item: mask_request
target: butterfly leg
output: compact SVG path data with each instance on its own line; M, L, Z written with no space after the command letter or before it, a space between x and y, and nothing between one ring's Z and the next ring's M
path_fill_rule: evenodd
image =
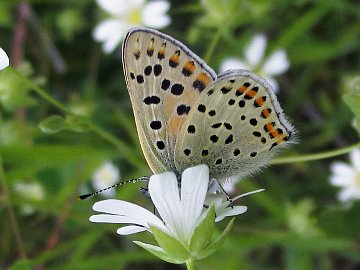
M228 207L229 207L233 208L234 204L233 205L233 200L228 194L219 182L218 180L213 178L210 182L209 185L208 192L211 193L215 192L216 193L221 193L226 196L227 200L229 203Z

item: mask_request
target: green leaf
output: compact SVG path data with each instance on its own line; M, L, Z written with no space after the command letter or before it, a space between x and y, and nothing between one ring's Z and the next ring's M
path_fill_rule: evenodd
M33 269L34 265L30 261L26 259L21 259L23 260L19 260L14 263L9 269L10 270L29 270Z
M80 116L68 115L65 120L66 122L67 128L71 129L72 131L79 132L83 132L88 130L88 128L86 120L82 117Z
M209 245L205 250L198 254L197 259L199 260L207 257L214 253L217 249L221 247L232 228L235 218L231 218L233 219L230 221L225 229L218 238Z
M138 241L133 241L133 242L146 250L162 260L170 263L177 264L181 264L185 262L186 261L180 261L175 259L170 256L161 248L157 246L152 245Z
M48 117L42 121L39 125L39 127L42 131L43 132L47 134L54 134L64 129L65 129L65 120L62 116L58 115L55 115Z
M214 230L215 224L215 210L213 204L208 210L206 214L203 219L196 228L190 242L190 250L195 254L201 251L206 248L209 244Z
M186 249L183 245L183 244L173 237L169 235L157 227L150 224L150 228L153 233L155 238L159 245L164 251L166 253L172 258L175 260L185 262L191 255Z
M342 96L344 101L353 113L354 114L356 123L357 130L360 134L360 128L359 130L360 124L360 95L355 93L348 93Z

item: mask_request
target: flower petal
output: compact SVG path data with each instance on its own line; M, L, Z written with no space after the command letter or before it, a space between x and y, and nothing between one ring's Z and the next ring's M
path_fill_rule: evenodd
M256 67L260 62L264 55L267 42L265 35L261 34L256 34L252 39L251 41L245 49L245 57L248 63L252 68L252 69Z
M99 215L95 215L91 216L89 220L92 222L99 223L104 223L123 224L136 224L142 226L148 225L141 219L137 219L137 218L120 215L106 214L97 214Z
M149 184L149 192L152 200L155 206L161 217L165 223L172 231L176 235L183 230L181 230L182 225L180 221L181 217L179 214L181 210L179 192L177 178L173 172L166 172L161 174L157 174L150 177Z
M0 70L1 70L9 66L9 60L8 56L5 51L1 48L0 49Z
M219 222L220 221L226 217L234 216L242 214L246 212L247 211L247 207L245 206L234 206L232 207L228 207L226 211L223 212L216 216L215 222Z
M351 152L350 153L350 159L352 164L360 174L360 149L357 149Z
M222 73L228 70L233 69L244 69L248 70L249 68L249 66L244 62L238 58L226 58L220 65L220 69L219 67L220 73Z
M128 10L128 2L130 1L124 0L115 0L117 1L111 0L96 0L97 4L105 11L113 15L114 16L123 16L127 14Z
M147 230L146 228L138 226L132 225L128 226L126 226L122 227L117 230L117 233L121 235L128 235L137 233L142 232Z
M274 76L282 74L287 71L290 65L290 64L287 57L286 51L281 49L276 51L270 55L268 59L266 61L262 69L267 75Z
M330 176L329 180L332 185L342 187L354 186L355 184L356 179L356 175L354 173L354 175L350 177L348 176L344 176L336 175Z
M331 164L330 168L334 175L348 177L353 177L354 174L356 174L356 171L350 166L344 162L335 162Z
M345 202L349 202L353 200L360 199L360 190L358 190L351 188L346 188L339 192L338 197L339 200L345 203Z
M264 77L265 79L272 87L273 92L276 93L278 92L279 88L277 81L271 77L265 76Z
M209 181L209 169L207 165L197 165L199 166L192 167L185 170L182 175L181 186L181 198L182 218L183 228L185 236L190 237L196 226L199 218L202 212L207 192Z
M124 37L126 33L131 26L122 22L118 20L112 19L107 19L109 20L105 20L98 24L94 30L93 35L94 39L97 41L103 42L103 48L104 52L108 53L112 52Z
M150 27L157 28L163 28L167 26L171 23L171 18L165 13L169 10L170 6L170 2L164 0L162 1L155 1L147 3L142 11L142 16L143 24Z
M137 224L148 228L148 223L155 224L163 229L165 227L162 221L148 210L135 204L124 201L112 199L107 199L109 200L105 200L97 202L93 205L93 209L98 212L107 213L113 215L117 215L120 217L106 217L106 215L100 215L100 217L92 216L92 220L98 220L95 222L106 222L108 221L112 223L111 220L115 221L119 221L119 223L128 223ZM103 218L107 221L98 221Z

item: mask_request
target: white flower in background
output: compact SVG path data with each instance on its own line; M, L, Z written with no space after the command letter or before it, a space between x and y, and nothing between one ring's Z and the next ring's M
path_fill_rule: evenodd
M245 69L257 73L263 77L272 85L275 92L277 92L279 87L277 82L273 77L285 73L288 69L290 65L285 50L281 49L276 50L268 57L264 59L267 42L267 38L262 34L256 34L252 39L248 46L245 49L244 54L245 58L244 60L237 58L228 58L223 61L220 66L220 72L224 72L230 69Z
M0 70L2 70L9 66L9 59L5 51L0 47Z
M143 25L149 27L159 29L168 26L172 19L166 14L170 7L170 3L166 0L151 1L147 2L144 0L97 0L97 4L105 11L111 15L111 18L106 19L98 24L94 30L93 35L95 40L103 43L103 48L104 52L108 53L112 52L121 41L130 28Z
M350 203L355 200L360 200L360 149L356 149L350 153L350 165L344 162L335 162L331 165L331 169L332 173L330 177L330 183L335 186L342 188L338 195L339 200L344 203Z
M45 193L42 186L38 183L34 182L29 183L27 182L16 182L13 188L16 193L23 198L29 201L37 202L43 200L45 196ZM35 212L35 208L29 203L24 203L26 204L22 205L22 210L24 214L29 215Z
M94 173L92 179L92 183L95 190L100 190L111 186L119 182L119 169L115 166L109 161L105 161ZM106 197L111 197L115 195L115 190L113 189L109 189L101 192L100 194Z

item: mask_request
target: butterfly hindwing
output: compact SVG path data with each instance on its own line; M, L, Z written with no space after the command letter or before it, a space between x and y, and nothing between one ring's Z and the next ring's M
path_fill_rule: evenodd
M154 173L158 173L166 171L175 171L174 158L175 147L182 125L193 105L203 90L212 83L216 76L215 72L183 44L167 35L151 29L143 28L133 28L127 35L124 41L122 54L123 60L123 67L128 90L132 104L136 124L141 146L148 164Z
M286 119L271 87L264 79L248 71L242 70L230 70L222 75L204 90L197 100L184 124L175 148L175 164L178 171L197 164L208 164L210 171L210 175L219 180L234 176L247 176L266 164L276 151L289 143L293 138L293 127Z

